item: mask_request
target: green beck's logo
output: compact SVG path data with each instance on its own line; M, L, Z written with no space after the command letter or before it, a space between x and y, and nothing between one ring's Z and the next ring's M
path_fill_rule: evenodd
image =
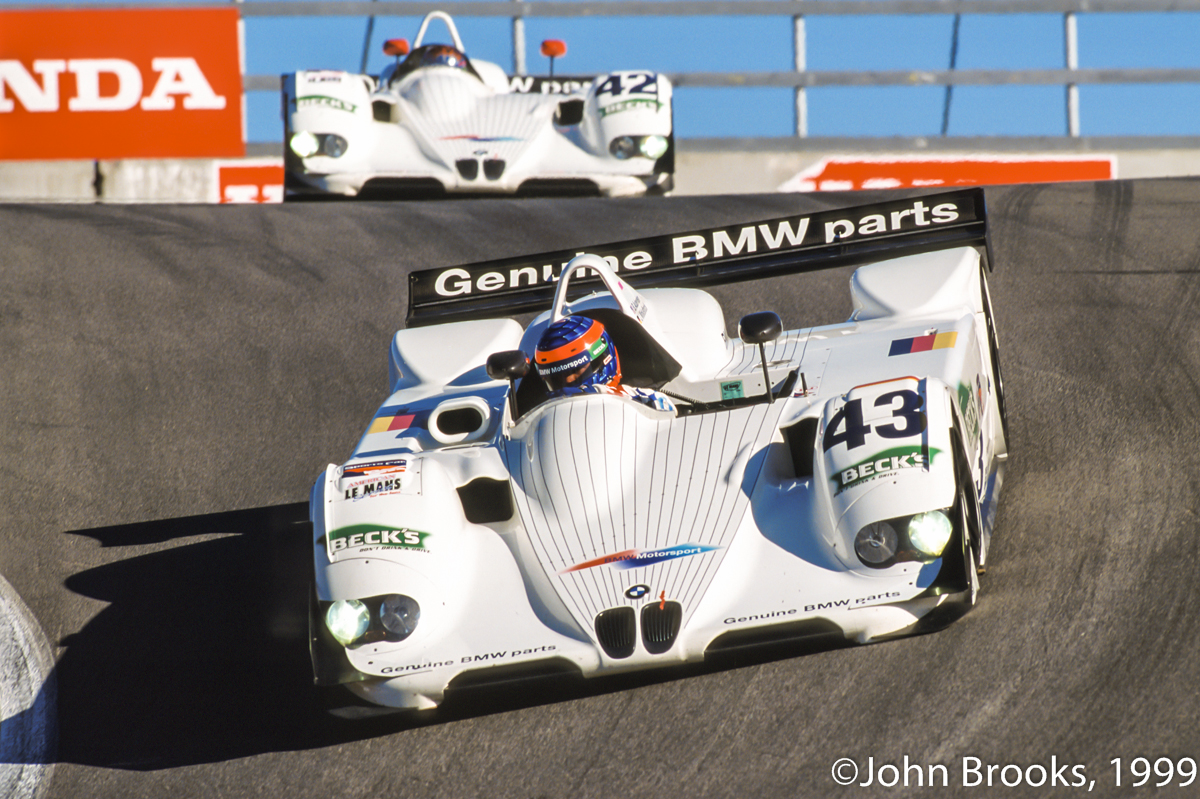
M598 107L599 115L602 118L610 115L633 110L645 109L657 113L664 104L656 99L635 98L611 103L607 105Z
M926 450L915 447L897 447L879 453L835 474L832 479L838 486L836 493L840 493L850 488L884 475L907 469L927 467L941 450L934 448Z
M334 97L323 95L308 95L295 98L296 107L317 106L327 107L337 110L354 113L357 107L356 105Z
M358 524L336 529L328 534L329 550L333 552L370 546L377 546L426 551L425 542L431 534L406 528L395 528L369 524Z

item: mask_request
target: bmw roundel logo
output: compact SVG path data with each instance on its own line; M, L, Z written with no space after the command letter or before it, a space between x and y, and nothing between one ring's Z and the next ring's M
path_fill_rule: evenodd
M639 599L651 592L648 586L643 584L639 584L631 587L625 591L625 596L630 599Z

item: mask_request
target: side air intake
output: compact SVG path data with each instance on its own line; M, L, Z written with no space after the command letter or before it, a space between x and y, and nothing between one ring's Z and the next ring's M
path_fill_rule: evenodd
M595 617L595 628L598 641L605 652L614 659L627 658L633 654L636 642L636 614L632 607L621 607L604 610Z
M647 651L652 654L660 654L670 650L680 630L682 618L682 606L677 602L669 601L664 603L652 602L643 607L641 614L642 640Z

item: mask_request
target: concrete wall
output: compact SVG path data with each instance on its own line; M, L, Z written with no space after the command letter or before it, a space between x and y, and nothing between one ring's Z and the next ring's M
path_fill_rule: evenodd
M32 162L0 162L0 202L133 202L210 203L219 200L216 166L220 162L204 159ZM845 140L825 146L808 140L799 148L794 140L781 140L777 147L758 141L731 150L728 143L683 141L678 145L675 195L765 193L777 191L782 184L829 155L858 155L875 158L889 156L963 157L967 155L1039 156L1063 154L1063 147L1049 146L1015 150L1010 147L988 148L986 142L970 147L929 146L915 149L906 141L891 148L875 146L856 148ZM1093 155L1111 154L1115 157L1117 178L1200 176L1200 141L1181 146L1153 148L1097 148L1083 151ZM257 162L277 148L269 145L250 149Z

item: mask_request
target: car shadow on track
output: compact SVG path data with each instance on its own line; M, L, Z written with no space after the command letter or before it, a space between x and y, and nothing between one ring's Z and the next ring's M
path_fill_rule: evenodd
M314 687L307 645L307 599L311 574L311 532L305 503L70 532L97 540L103 547L139 547L140 554L70 576L65 586L73 592L109 603L89 624L59 642L65 649L55 668L59 713L58 761L118 769L153 770L230 760L269 752L307 750L459 720L629 689L692 675L833 648L828 641L764 651L712 663L641 674L589 680L569 676L531 684L462 690L435 711L420 714L386 713L356 703L345 689Z

